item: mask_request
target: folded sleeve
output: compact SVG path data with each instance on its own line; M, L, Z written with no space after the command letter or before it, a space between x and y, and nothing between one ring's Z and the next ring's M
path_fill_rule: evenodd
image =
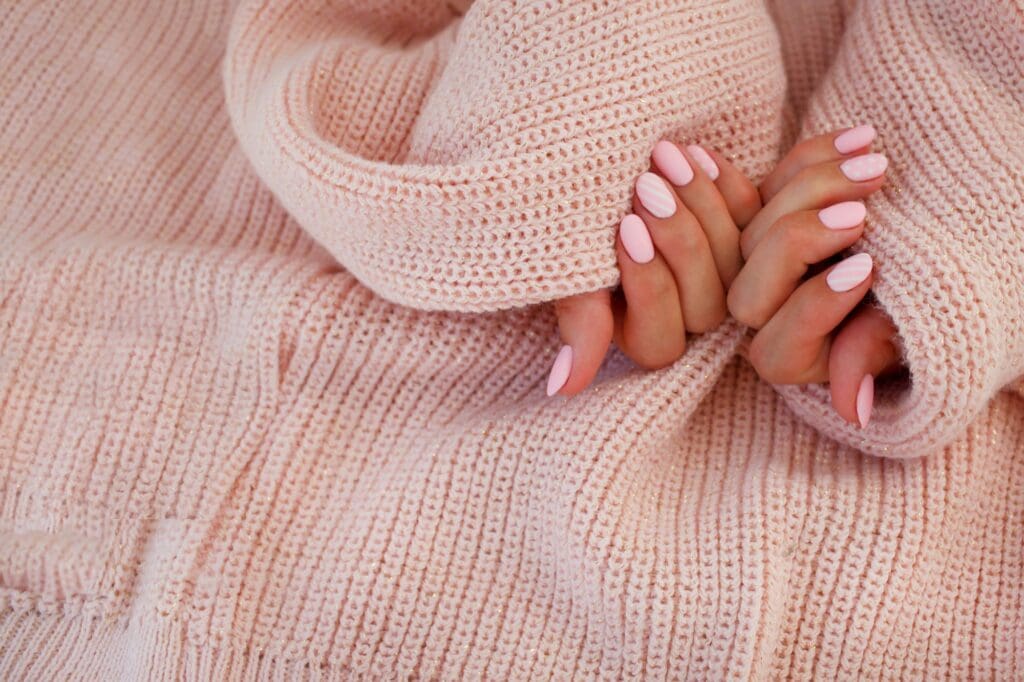
M877 126L882 149L890 160L889 185L869 201L869 221L864 239L854 249L869 252L876 262L875 296L899 329L904 360L910 371L910 382L880 386L871 423L863 431L841 420L830 405L826 386L783 387L780 392L799 415L822 431L865 452L902 459L931 453L959 437L997 391L1015 386L1024 372L1024 114L1024 14L1019 3L958 0L869 0L853 4L834 63L811 100L803 126L805 136L860 122Z
M226 103L238 140L258 175L295 220L345 268L384 299L426 310L484 311L514 308L614 285L618 279L614 247L616 223L630 206L633 180L648 166L650 149L662 135L717 144L751 174L764 172L778 152L785 81L774 30L761 1L697 1L691 11L670 11L657 0L620 0L595 4L565 0L537 3L490 0L457 3L429 0L242 0L234 16L224 67Z

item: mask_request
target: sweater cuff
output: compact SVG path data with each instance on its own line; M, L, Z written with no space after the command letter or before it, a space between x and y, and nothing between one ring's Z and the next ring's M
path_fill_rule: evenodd
M652 3L616 2L607 20L595 23L586 5L566 0L554 3L559 12L519 12L514 3L478 3L461 19L453 9L420 34L373 33L365 24L372 18L354 11L314 13L303 3L280 1L243 3L233 26L225 66L226 104L241 145L261 179L295 220L346 269L377 294L396 303L427 310L481 312L520 307L614 286L619 278L614 245L618 221L629 210L635 178L648 168L650 150L661 136L721 140L720 127L754 131L725 151L752 175L766 170L777 150L779 133L773 113L781 108L784 81L775 41L763 10L741 2L723 3L716 13L684 27L682 17L667 17ZM694 46L718 36L725 21L736 40L715 43L697 62L687 58ZM621 36L622 24L647 32L654 45ZM380 16L409 4L387 0ZM733 113L723 122L713 113L728 109ZM679 74L682 63L693 71Z
M356 80L378 87L357 92L360 112L344 111L345 116L370 115L381 121L411 119L424 108L432 88L428 74L442 69L451 40L443 36L417 53L394 56L382 66L379 49L355 56L329 49L260 82L244 99L252 104L235 119L238 136L255 169L293 218L345 268L384 299L420 309L480 312L524 306L612 286L619 280L614 248L616 218L628 207L631 187L622 178L639 175L645 156L624 149L600 155L596 149L561 150L555 163L550 148L493 160L436 162L417 146L420 125L405 132L407 139L396 145L395 134L387 130L359 130L360 138L340 139L323 116L334 106L332 93L318 85L324 64L348 59ZM404 92L379 83L397 80L406 88ZM350 128L369 124L352 118L342 124Z
M882 196L872 201L871 216L862 249L872 255L876 266L874 292L879 303L891 317L899 333L904 364L910 369L909 381L878 381L871 421L865 429L849 424L834 411L827 385L779 386L780 393L797 415L825 434L862 452L890 458L911 458L934 453L961 435L996 392L1010 384L1022 373L1022 362L1019 333L1022 316L1019 272L1008 276L977 249L965 248L962 239L945 239L942 231L929 230L926 226L936 224L936 217L910 208L899 209ZM971 220L967 215L943 217L948 222Z

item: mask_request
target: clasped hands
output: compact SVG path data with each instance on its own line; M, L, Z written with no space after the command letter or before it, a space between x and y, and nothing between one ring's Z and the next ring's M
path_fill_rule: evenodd
M641 368L658 369L677 361L685 352L687 335L715 330L729 314L755 331L747 356L757 373L771 384L828 383L834 407L844 419L866 428L874 400L874 378L900 367L896 328L885 313L867 300L874 274L872 258L864 252L837 258L861 238L867 213L863 201L885 183L886 157L869 151L876 134L871 126L860 126L808 139L795 146L758 188L721 155L695 145L684 147L668 141L659 142L652 152L650 169L636 180L632 212L621 221L615 246L622 280L619 289L585 293L554 303L563 346L557 354L548 380L548 395L575 395L591 383L612 341Z

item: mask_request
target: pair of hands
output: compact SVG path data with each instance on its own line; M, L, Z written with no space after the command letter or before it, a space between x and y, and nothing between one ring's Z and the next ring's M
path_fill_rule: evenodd
M861 238L866 210L860 201L879 189L885 182L886 158L868 151L876 132L868 125L811 138L795 146L758 188L722 156L694 145L684 148L663 140L653 150L651 168L636 181L632 213L621 221L616 247L622 287L569 297L554 304L564 345L553 362L547 394L575 395L591 383L612 341L639 366L652 370L671 364L685 353L686 333L703 333L717 328L728 314L757 331L749 347L749 360L762 379L774 384L829 383L833 405L845 420L866 427L873 403L874 377L899 368L895 326L881 310L864 302L873 281L873 264L868 254L858 254L834 263L829 262Z

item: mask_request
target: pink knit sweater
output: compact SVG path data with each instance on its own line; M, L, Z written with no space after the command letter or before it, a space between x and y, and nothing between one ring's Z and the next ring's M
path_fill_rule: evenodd
M1019 678L1024 667L1024 141L1024 7L1012 0L502 0L95 0L91 2L8 0L0 6L0 679L475 678ZM615 284L614 231L654 142L666 135L717 147L758 178L798 136L863 122L877 126L893 182L872 201L863 249L877 262L876 296L900 328L911 380L881 391L870 427L860 431L837 418L822 386L774 388L761 382L740 356L746 332L732 321L691 343L684 359L659 372L642 372L613 352L593 389L569 400L544 397L545 374L559 344L549 300Z

